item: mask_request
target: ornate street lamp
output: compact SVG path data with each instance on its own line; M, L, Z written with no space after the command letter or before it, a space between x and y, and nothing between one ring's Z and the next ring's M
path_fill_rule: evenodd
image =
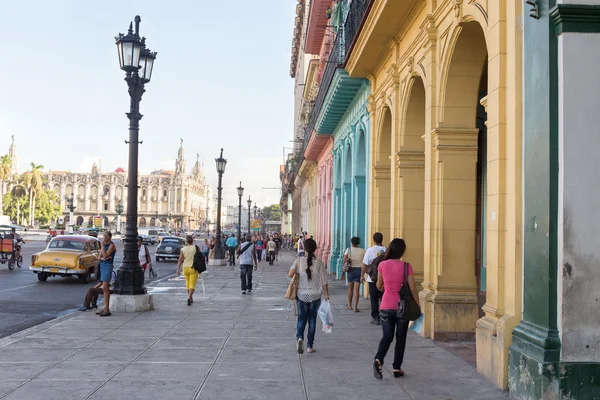
M170 233L171 227L171 225L172 215L170 211L168 214L167 229Z
M115 37L118 52L120 68L126 73L125 79L130 97L130 111L126 115L130 121L129 128L129 141L125 141L129 147L129 156L127 194L126 230L124 239L123 254L123 262L117 272L117 277L113 293L119 295L142 295L147 293L144 284L144 273L139 262L137 243L138 191L138 148L140 143L139 138L139 122L142 117L139 111L139 106L145 90L145 84L150 82L156 53L151 51L146 47L145 38L139 36L140 17L136 16L134 20L135 24L135 33L131 22L126 35L120 34Z
M256 218L257 214L257 206L255 202L254 209L254 218Z
M225 260L223 251L222 247L221 234L221 217L222 185L222 177L225 171L227 160L223 158L223 150L221 147L221 152L219 158L215 158L216 165L216 169L218 173L217 213L216 230L216 237L214 251L214 256L213 260L208 260L213 262L213 265L225 265Z
M68 202L67 207L68 208L70 213L69 216L69 221L68 232L69 234L73 234L73 227L74 211L76 208L74 205L74 195L72 192L71 195L67 202Z
M250 195L247 201L248 207L248 229L247 233L250 234L251 234L251 211L252 201L250 197Z
M241 240L241 220L242 202L242 198L244 190L245 189L241 186L241 182L240 180L240 185L237 189L238 197L239 195L239 207L238 226L238 240Z

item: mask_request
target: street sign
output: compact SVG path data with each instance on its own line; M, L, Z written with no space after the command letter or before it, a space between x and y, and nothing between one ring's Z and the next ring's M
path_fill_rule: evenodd
M58 220L59 224L63 224L64 220L62 217L58 217L60 218Z
M95 227L102 227L102 217L100 216L94 216L93 221L94 228Z
M252 230L260 230L261 226L261 220L257 219L253 219L251 222L251 226Z

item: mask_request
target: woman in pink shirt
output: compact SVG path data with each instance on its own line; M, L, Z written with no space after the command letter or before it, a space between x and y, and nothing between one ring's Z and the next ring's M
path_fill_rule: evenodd
M383 333L373 365L375 378L382 380L382 368L384 359L395 336L396 340L394 353L393 370L394 377L402 377L404 373L401 368L405 349L409 321L404 321L397 317L397 311L399 299L399 292L404 282L405 262L401 260L406 249L405 240L396 238L389 245L382 261L378 267L378 274L377 287L383 294L380 306L380 316ZM418 294L411 265L407 264L408 275L407 280L413 298L418 301Z

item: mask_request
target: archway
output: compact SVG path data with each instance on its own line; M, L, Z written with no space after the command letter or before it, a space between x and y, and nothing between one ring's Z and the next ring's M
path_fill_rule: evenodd
M341 265L342 239L342 222L343 216L342 209L342 175L341 146L334 151L334 164L333 197L333 212L332 255L330 262L330 272L335 273L338 278L341 274Z
M372 232L369 232L369 236L376 232L381 232L384 238L384 242L391 240L391 223L390 219L391 207L391 161L390 157L392 153L392 114L389 108L385 107L383 114L382 120L375 138L375 158L373 176L373 181L374 203L372 207ZM370 238L365 242L370 244Z
M366 202L367 198L366 187L366 174L367 170L366 159L366 141L365 132L360 126L356 135L354 173L354 215L355 227L354 232L361 240L366 249L369 244L366 222Z
M84 223L84 218L82 216L78 216L76 220L76 226L77 226L81 227Z
M89 227L93 227L93 216L90 216L88 219L87 226Z
M146 228L146 219L145 217L141 217L139 223L139 228Z
M168 222L166 218L162 218L160 221L160 224L161 228L166 229L168 225Z
M426 122L426 94L423 80L417 76L412 79L405 109L405 113L399 141L400 145L398 156L398 183L397 188L398 234L406 240L407 244L406 259L411 260L415 269L415 278L419 284L423 280L424 250L424 229L425 149L424 137Z
M482 182L483 171L486 161L481 158L484 154L478 151L483 130L478 128L477 116L481 101L487 94L487 79L481 79L485 75L487 60L487 50L484 32L478 22L469 22L458 27L458 36L447 65L445 82L442 86L440 116L441 125L434 131L433 172L432 199L433 205L431 245L432 267L430 279L424 286L430 290L434 284L440 300L446 297L453 299L439 302L429 309L431 313L426 324L432 331L428 332L436 339L447 338L447 332L457 333L456 337L474 338L475 325L480 313L477 278L482 260L477 261L485 251L485 233L481 225L486 218L478 219L485 207L484 184L478 186L478 180ZM482 83L486 88L480 91ZM478 198L482 203L477 206Z
M353 210L353 167L352 146L350 142L347 142L342 148L344 160L343 162L342 195L342 233L343 231L341 246L342 251L350 245L350 239L353 233L352 208Z
M155 227L156 225L156 221L155 217L152 217L150 220L150 225L148 226L152 227Z

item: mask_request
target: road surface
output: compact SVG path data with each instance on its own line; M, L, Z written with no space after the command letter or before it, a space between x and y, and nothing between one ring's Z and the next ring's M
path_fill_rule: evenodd
M37 276L28 269L32 254L43 250L46 246L45 241L28 240L26 235L23 239L27 242L23 247L22 251L24 262L22 268L15 267L14 271L9 270L7 264L0 265L0 338L72 312L80 308L88 288L96 284L95 280L89 284L83 284L76 278L64 278L60 277L50 278L45 282L38 282ZM148 246L153 260L154 268L158 275L158 279L176 273L176 261L167 261L155 262L154 257L155 246ZM122 242L116 239L117 251L115 266L119 266L122 259ZM156 279L149 279L146 272L146 283L151 282Z

